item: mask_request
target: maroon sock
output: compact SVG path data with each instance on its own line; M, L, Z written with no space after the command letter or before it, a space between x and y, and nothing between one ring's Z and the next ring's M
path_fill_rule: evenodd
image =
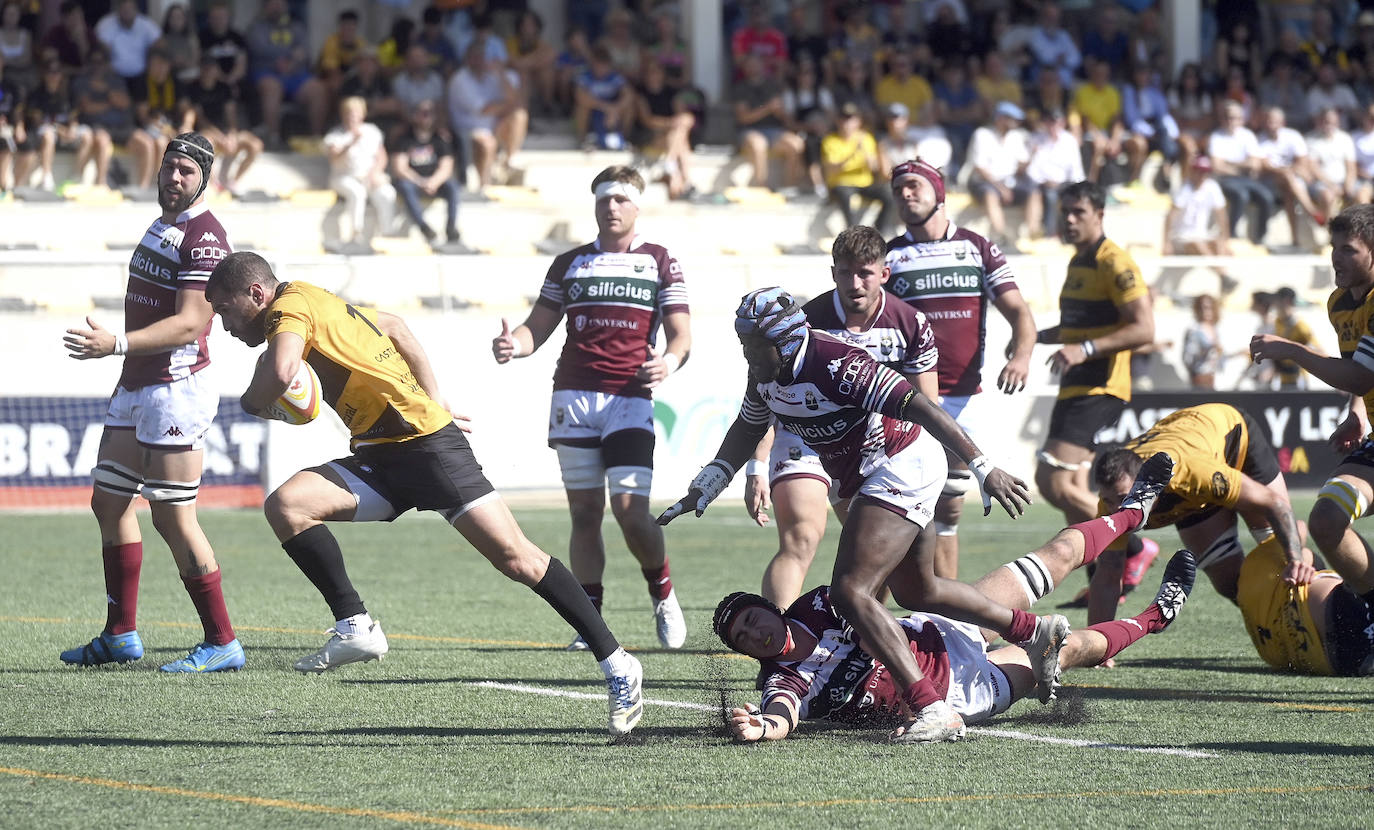
M1107 649L1101 661L1112 658L1127 647L1148 634L1155 633L1163 629L1165 621L1158 606L1152 603L1145 611L1135 617L1091 625L1089 629L1101 633L1107 640Z
M1033 635L1037 621L1037 616L1020 609L1011 609L1012 615L1012 621L1007 630L1003 632L1004 639L1010 643L1022 643L1030 640Z
M142 542L103 546L102 550L107 598L107 620L105 630L111 634L120 634L135 630L138 590L142 558Z
M669 560L665 557L663 564L655 568L644 568L642 571L646 580L651 598L655 603L665 600L673 588L670 573Z
M225 645L235 639L235 634L229 619L221 588L221 572L217 570L211 574L182 577L183 583L195 606L203 625L205 642L215 645Z
M906 703L913 715L919 712L927 706L943 699L937 691L929 678L924 677L909 686L905 691L903 696Z
M1141 515L1137 508L1119 510L1111 515L1097 518L1070 526L1084 535L1084 549L1083 564L1086 565L1092 562L1115 541L1126 533L1128 529L1138 523Z
M604 592L604 588L602 583L582 583L581 587L591 601L598 614L601 614Z

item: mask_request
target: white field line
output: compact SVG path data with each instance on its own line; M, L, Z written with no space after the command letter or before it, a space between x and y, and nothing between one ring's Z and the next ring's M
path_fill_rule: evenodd
M1098 741L1042 736L1024 732L983 727L968 727L971 732L992 737L1082 748L1090 748L1194 758L1219 758L1215 753L1167 747L1147 747L1107 743ZM605 695L517 684L510 684L491 681L478 681L466 685L512 692L587 700L605 701ZM654 699L645 697L645 705L668 707L710 712L719 712L719 707L693 702Z

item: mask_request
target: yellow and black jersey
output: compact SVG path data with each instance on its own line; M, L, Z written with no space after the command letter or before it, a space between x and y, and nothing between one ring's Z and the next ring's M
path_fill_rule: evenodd
M1314 334L1310 326L1302 319L1294 317L1288 320L1278 319L1274 320L1274 333L1278 336L1305 346L1310 345L1314 342ZM1306 372L1294 361L1280 360L1274 363L1276 377L1285 387L1298 385Z
M452 422L452 415L425 392L391 339L379 329L375 310L355 307L322 288L302 282L281 283L274 300L267 309L266 332L268 340L284 332L296 333L305 340L304 358L319 376L323 399L335 410L351 434L353 446L403 441L435 432Z
M1093 249L1075 254L1069 265L1060 297L1060 343L1077 343L1107 334L1123 326L1121 307L1146 296L1148 290L1138 267L1128 253L1104 236ZM1131 393L1130 352L1125 350L1089 360L1068 370L1062 377L1059 395L1060 399L1091 395L1110 395L1129 402Z
M1374 372L1374 290L1369 291L1363 298L1356 298L1349 289L1337 288L1330 296L1327 303L1328 315L1338 339L1338 347L1342 357L1353 360L1366 370ZM1374 391L1363 396L1367 411L1374 414Z
M1125 447L1144 460L1158 452L1167 452L1174 460L1174 471L1168 487L1158 498L1146 525L1150 529L1169 526L1194 513L1214 507L1233 509L1240 498L1242 480L1251 441L1250 426L1241 412L1232 406L1224 404L1204 404L1178 410L1165 417L1144 433L1128 442Z
M1295 586L1287 584L1281 577L1288 561L1277 538L1271 537L1248 554L1240 570L1236 601L1242 613L1246 628L1259 655L1267 664L1280 669L1314 675L1334 675L1332 666L1310 610L1307 585ZM1334 574L1329 571L1319 571L1323 575Z

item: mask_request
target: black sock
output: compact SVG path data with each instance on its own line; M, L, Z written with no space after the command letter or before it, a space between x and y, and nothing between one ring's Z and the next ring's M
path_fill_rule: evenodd
M605 659L619 648L619 644L577 580L558 558L551 558L545 576L532 589L571 625L586 642L598 661Z
M288 540L281 545L298 567L319 591L331 609L336 620L342 620L355 615L367 613L363 603L348 577L340 548L336 539L324 524L311 527Z
M1140 554L1144 547L1142 539L1137 533L1132 532L1126 535L1126 553L1127 557L1132 557Z
M1360 596L1361 598L1371 610L1374 610L1374 590Z

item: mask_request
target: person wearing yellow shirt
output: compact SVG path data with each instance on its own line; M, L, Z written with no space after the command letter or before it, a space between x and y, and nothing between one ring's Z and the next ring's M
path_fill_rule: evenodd
M847 226L856 226L863 205L867 202L878 202L881 208L874 225L885 233L893 230L895 204L888 188L878 180L883 171L882 161L874 135L865 128L858 105L847 103L841 107L836 129L821 140L821 165L830 200L840 208Z
M918 117L935 101L932 88L925 78L913 73L913 63L911 57L905 53L893 52L888 59L888 70L877 82L874 89L874 98L880 109L886 110L893 103L901 103L910 115Z
M350 71L359 54L368 47L367 41L358 34L359 14L351 9L339 13L337 29L327 37L321 48L318 66L321 75L331 90L337 90L342 83L343 76Z
M1091 147L1091 160L1087 176L1088 181L1097 182L1102 168L1108 159L1114 158L1122 152L1125 132L1122 120L1122 102L1120 92L1110 81L1111 64L1101 61L1093 61L1088 72L1088 81L1078 86L1074 93L1071 109L1081 117L1082 142Z

